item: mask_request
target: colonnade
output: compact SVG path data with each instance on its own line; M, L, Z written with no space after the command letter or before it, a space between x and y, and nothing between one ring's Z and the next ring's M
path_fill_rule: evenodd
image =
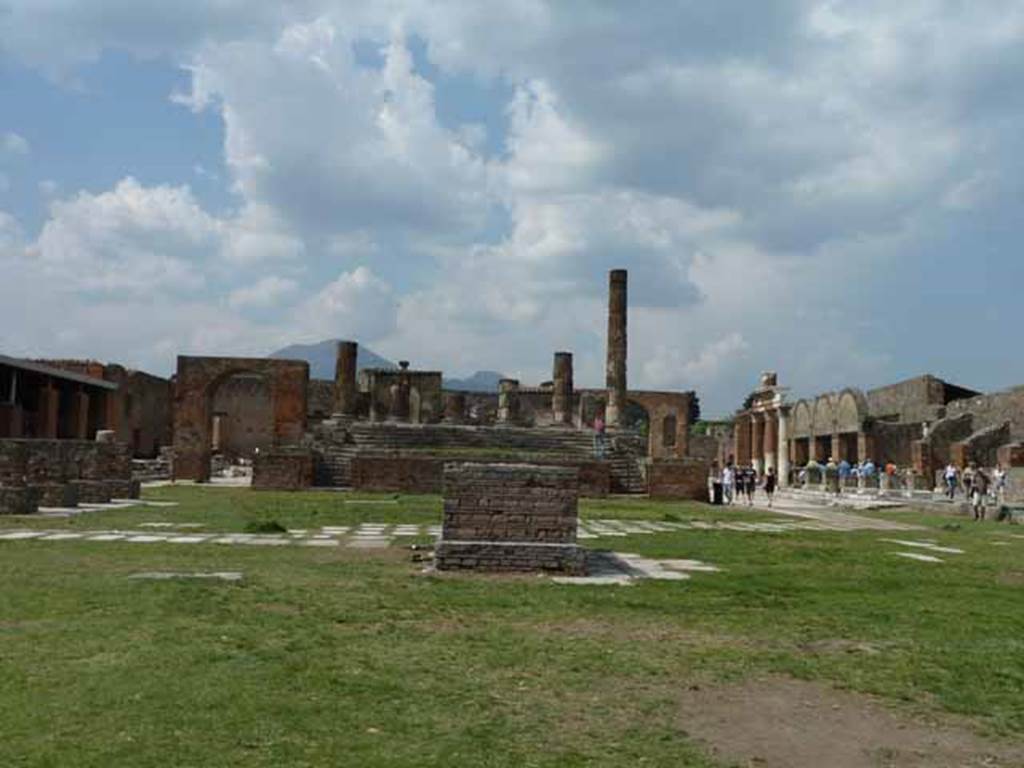
M747 412L737 417L734 436L734 459L739 466L752 466L760 475L772 468L782 485L787 485L790 468L789 441L789 418L788 407L782 406Z

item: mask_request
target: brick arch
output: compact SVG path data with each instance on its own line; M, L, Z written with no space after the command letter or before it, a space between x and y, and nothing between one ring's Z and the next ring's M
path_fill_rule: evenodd
M866 400L861 392L851 389L846 389L839 394L835 411L836 425L836 433L856 433L862 431L863 425L868 413Z
M236 358L179 356L175 385L174 408L174 479L208 480L210 475L211 407L213 396L222 383L233 376L244 373L263 376L269 384L273 414L273 433L275 445L294 444L300 440L306 427L309 366L305 361L277 360L261 358Z
M629 403L640 406L647 412L649 419L648 456L652 458L682 458L689 455L689 426L693 392L681 392L629 391L628 396ZM667 428L675 429L675 435L667 438L663 431Z
M834 398L830 395L826 394L818 397L814 404L812 433L816 436L831 436L835 430L836 418L836 411Z
M811 436L813 427L813 409L812 404L805 400L800 400L793 409L793 415L792 438L806 438Z

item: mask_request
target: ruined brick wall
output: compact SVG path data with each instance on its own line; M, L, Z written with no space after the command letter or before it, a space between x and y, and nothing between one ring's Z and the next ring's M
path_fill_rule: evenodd
M157 456L162 448L171 445L171 413L172 387L169 380L138 371L129 371L121 387L121 402L124 412L118 431L118 441L132 447L133 455L140 458L152 458Z
M351 469L352 486L358 490L382 492L395 492L419 494L439 494L442 489L444 460L426 457L383 457L357 456L352 460Z
M978 431L1005 423L1010 423L1011 439L1016 440L1024 440L1024 386L1005 391L957 401L948 405L946 409L947 417L951 418L963 415L970 415L973 429Z
M583 551L575 544L578 519L578 475L574 469L520 464L478 464L450 463L444 469L444 514L442 536L435 553L435 562L440 570L473 569L500 571L553 571L577 573L584 569Z
M251 457L257 449L264 451L274 446L274 416L272 407L270 383L265 377L251 374L240 374L229 378L219 385L214 395L212 408L214 417L217 421L220 440L218 448L220 453L229 457Z
M384 421L400 413L400 419L414 423L429 424L440 422L444 416L442 374L438 371L424 371L381 369L360 369L358 376L358 388L368 404L367 416L376 421ZM399 405L394 398L399 397L408 397L408 402Z
M883 464L891 461L900 467L913 466L914 453L913 444L922 439L923 431L921 423L917 422L892 424L883 422L878 422L873 425L871 432L873 437L874 448L873 455L865 458L872 458L877 464Z
M354 488L365 491L437 494L442 492L446 459L427 456L363 456L353 457L351 465L351 481ZM530 458L530 463L542 466L566 467L577 470L579 495L591 498L601 498L609 495L611 483L611 468L607 463L597 461L577 462L538 458ZM470 464L482 464L493 463L494 459L481 457L477 459L462 457L460 462Z
M309 382L308 395L307 418L310 423L321 421L330 417L334 410L335 382L331 380L314 379Z
M691 458L680 459L650 459L647 465L647 475L650 499L683 499L701 501L708 501L708 479L710 468L710 460Z
M291 448L262 451L254 457L252 487L255 489L296 491L312 487L314 479L314 458L311 451Z
M871 390L865 393L869 414L872 418L904 422L934 421L946 402L946 386L944 382L932 376L927 375Z
M648 456L655 458L682 458L689 455L689 445L691 421L691 406L695 395L691 392L663 392L629 391L628 400L641 406L646 410L649 418L649 431Z
M46 506L75 506L79 500L85 502L108 502L113 498L137 498L139 493L138 484L131 479L131 450L122 443L104 443L74 440L0 440L0 485L7 487L25 487L37 490L37 501Z
M212 396L221 383L240 373L258 374L269 381L274 430L273 446L294 445L302 439L306 426L309 367L307 362L259 358L232 358L179 356L175 383L174 400L174 476L178 479L208 480L210 475L212 411Z

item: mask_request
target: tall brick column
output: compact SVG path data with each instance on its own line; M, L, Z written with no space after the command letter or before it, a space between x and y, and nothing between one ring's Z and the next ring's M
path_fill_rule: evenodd
M752 447L751 456L751 464L755 471L759 474L763 472L765 467L764 458L765 415L761 413L753 413L752 418L751 443Z
M734 428L734 460L736 464L742 466L750 463L751 457L751 444L750 442L752 433L751 424L751 418L749 413L741 416L737 417Z
M59 391L52 381L47 381L38 392L37 436L41 438L56 439L58 435L59 423Z
M339 341L337 348L335 381L334 392L334 412L344 416L355 416L357 407L357 387L356 383L357 371L358 343L351 341Z
M71 433L70 436L75 439L83 440L92 438L88 434L89 404L89 395L80 389L74 392L71 397L71 412L69 417L69 421Z
M763 446L764 470L773 469L778 471L778 411L770 411L765 414Z
M787 487L789 482L791 447L789 437L789 415L785 406L778 410L778 425L777 472L780 486Z
M557 352L554 354L552 403L553 421L558 424L569 424L572 420L572 402L574 386L573 377L573 357L571 352Z
M627 378L627 270L611 270L609 277L609 300L606 375L606 385L608 392L605 420L609 427L620 426L622 417L626 404Z
M497 421L504 424L510 424L514 423L518 420L519 412L519 381L514 379L502 379L499 383L499 387Z

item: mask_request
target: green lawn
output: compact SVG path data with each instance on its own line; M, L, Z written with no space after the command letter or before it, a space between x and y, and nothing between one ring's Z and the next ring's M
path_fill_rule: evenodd
M903 511L884 516L927 525L929 531L894 536L880 532L755 534L726 531L687 531L593 542L597 546L652 556L702 559L725 569L684 582L642 582L630 587L559 586L539 577L425 576L409 551L33 541L0 544L0 766L624 766L711 766L686 739L678 715L679 694L686 686L778 672L876 694L916 712L964 714L982 731L1017 740L1024 735L1024 540L1010 537L1024 529L931 517ZM180 501L174 509L134 508L45 522L54 527L132 528L142 521L205 522L209 530L243 530L248 523L270 520L301 528L366 521L424 523L441 519L437 497L400 497L397 504L355 504L356 496L328 493L280 494L228 489L183 487L147 491L147 498ZM693 505L611 500L582 504L585 517L764 519L769 516ZM940 565L901 560L883 538L928 538L966 551ZM245 572L243 583L130 581L131 573L155 570ZM359 497L374 503L395 497Z

